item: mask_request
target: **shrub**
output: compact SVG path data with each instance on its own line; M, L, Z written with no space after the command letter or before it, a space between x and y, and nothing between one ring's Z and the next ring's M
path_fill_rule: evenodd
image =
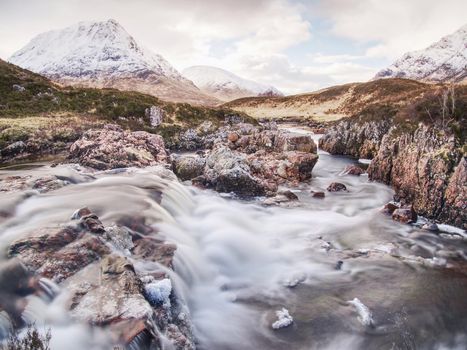
M50 350L51 332L49 328L45 333L46 334L41 334L36 328L35 324L31 324L33 325L29 325L24 336L22 336L16 331L11 334L7 342L6 346L3 346L2 349L7 350Z

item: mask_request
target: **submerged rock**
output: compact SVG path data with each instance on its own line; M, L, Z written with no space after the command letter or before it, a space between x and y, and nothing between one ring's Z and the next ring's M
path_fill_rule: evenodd
M394 203L390 202L386 204L385 204L383 208L380 211L384 214L388 215L392 215L393 214L395 210L399 208L399 205L398 205Z
M282 191L278 192L276 196L268 198L263 201L263 204L267 206L274 205L288 205L288 206L297 204L297 203L299 199L298 198L293 192L289 190L284 190L286 191Z
M422 226L422 228L423 230L433 232L439 232L439 228L437 224L435 223L427 223Z
M169 158L164 146L164 142L161 136L142 131L130 132L125 131L117 125L106 125L101 129L89 130L78 140L71 146L70 151L69 160L92 168L100 170L129 167L142 167L160 164L168 164Z
M338 192L347 191L347 189L345 185L341 183L337 182L333 182L327 187L327 191L332 192Z
M321 191L311 191L311 194L313 198L325 198L325 193Z
M356 165L348 165L344 171L344 174L348 175L352 175L359 176L365 173L365 170L360 167Z
M392 219L394 220L405 224L414 223L417 221L417 214L413 208L411 205L409 208L396 208L392 214Z

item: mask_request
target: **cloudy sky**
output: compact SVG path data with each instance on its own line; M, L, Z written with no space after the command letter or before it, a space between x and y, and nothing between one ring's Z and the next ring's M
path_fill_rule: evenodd
M161 54L179 70L192 65L204 64L221 67L247 78L274 85L288 94L315 90L322 87L354 81L363 81L372 77L376 72L407 51L423 48L467 23L467 1L461 0L237 0L0 0L0 57L6 59L38 33L48 30L62 28L80 21L115 19L142 44Z

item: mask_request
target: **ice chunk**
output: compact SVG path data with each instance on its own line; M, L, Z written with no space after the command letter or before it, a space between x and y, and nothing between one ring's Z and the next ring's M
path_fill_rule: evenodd
M371 327L374 323L372 316L372 314L368 307L361 302L358 298L354 298L353 300L347 302L350 304L354 306L359 316L358 318L361 323L365 326Z
M273 329L278 329L286 327L292 324L293 323L293 319L288 310L284 308L280 310L276 311L276 315L278 319L278 320L273 323L272 326Z
M171 304L170 301L170 297L172 290L172 286L171 281L168 277L164 279L160 280L149 283L145 285L145 294L148 301L153 305L161 305L165 308L170 308Z

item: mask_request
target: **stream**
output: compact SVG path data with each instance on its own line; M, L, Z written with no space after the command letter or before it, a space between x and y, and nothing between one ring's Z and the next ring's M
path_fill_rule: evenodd
M202 190L154 174L150 168L102 172L91 175L75 165L60 165L52 168L47 162L0 169L0 178L17 175L41 176L55 174L71 182L68 186L43 194L31 190L0 193L0 211L15 213L0 221L0 265L6 261L5 252L10 243L36 228L66 223L76 209L88 205L107 226L124 216L143 215L167 241L177 244L174 265L175 272L170 272L174 288L186 303L193 323L198 350L241 350L266 349L274 350L345 349L467 349L467 278L465 261L467 248L464 232L452 229L446 234L430 233L415 226L399 224L380 212L381 207L392 199L393 191L388 186L368 181L368 176L343 175L343 168L358 161L321 152L310 181L290 189L299 197L299 205L290 207L265 207L254 201L244 201L208 190ZM24 318L52 326L52 349L106 349L107 332L72 321L65 310L65 287L55 286L61 290L53 301L30 295ZM326 193L325 199L313 198L310 191L323 191L333 181L344 183L349 192ZM276 312L285 308L294 321L286 327L273 329L272 325L277 319ZM149 271L160 268L143 260L133 261L137 271ZM163 192L160 205L154 195L154 187ZM307 132L303 129L287 126L290 131ZM2 330L2 316L0 312L0 334Z

